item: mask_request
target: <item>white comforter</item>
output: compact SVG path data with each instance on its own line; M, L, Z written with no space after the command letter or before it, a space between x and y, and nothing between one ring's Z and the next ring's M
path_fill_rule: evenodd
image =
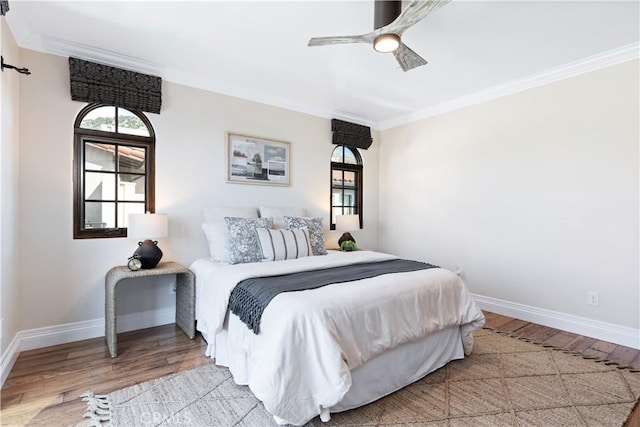
M449 326L461 325L465 353L469 353L473 344L471 331L482 326L484 318L461 279L447 269L434 268L425 270L388 275L298 292L281 293L272 300L263 313L260 335L255 335L247 327L229 329L229 343L236 350L248 354L249 387L270 413L291 424L302 425L320 413L321 408L330 408L339 402L351 386L351 371L382 352ZM365 251L348 253L335 252L328 255L273 262L230 265L214 269L208 274L197 276L197 309L198 327L209 339L208 356L214 356L214 336L223 329L229 297L236 283L250 277L268 276L344 265L356 262L372 262L398 258L387 254Z

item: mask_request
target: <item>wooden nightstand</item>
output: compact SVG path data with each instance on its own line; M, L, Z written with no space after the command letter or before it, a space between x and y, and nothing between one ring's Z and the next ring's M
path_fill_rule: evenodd
M127 279L176 274L176 323L192 340L195 336L195 285L194 274L187 268L175 262L162 262L152 269L143 269L136 271L131 271L127 266L117 266L108 271L105 278L105 336L112 359L117 356L116 307L116 287L121 280Z

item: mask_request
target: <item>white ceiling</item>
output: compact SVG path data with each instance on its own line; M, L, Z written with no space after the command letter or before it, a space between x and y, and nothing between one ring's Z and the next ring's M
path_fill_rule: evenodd
M307 47L309 37L367 33L373 29L373 1L203 1L195 2L173 1L12 1L6 19L20 47L67 56L73 56L157 75L170 81L328 117L340 117L383 128L482 99L539 84L597 67L638 57L640 33L640 2L586 1L453 1L422 20L404 34L402 41L430 62L425 66L403 73L391 54L379 54L366 44Z

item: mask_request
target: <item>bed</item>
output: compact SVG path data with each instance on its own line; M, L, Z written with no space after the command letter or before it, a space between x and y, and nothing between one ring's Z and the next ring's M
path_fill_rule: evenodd
M253 333L239 317L229 311L229 298L237 283L248 278L292 274L314 270L395 260L396 256L372 251L339 252L331 250L325 255L267 262L249 262L234 264L217 261L209 257L196 260L190 267L196 277L196 311L197 327L207 342L206 355L215 359L215 363L229 368L236 384L247 385L279 424L302 425L318 415L327 422L331 413L362 406L406 386L450 362L470 353L473 345L473 331L484 324L484 316L460 278L446 269L436 268L389 274L301 291L279 293L263 310L259 334Z

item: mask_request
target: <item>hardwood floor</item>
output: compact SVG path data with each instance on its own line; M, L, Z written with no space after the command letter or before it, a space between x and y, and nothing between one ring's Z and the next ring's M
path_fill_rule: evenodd
M0 408L0 424L4 426L59 426L74 425L82 420L86 404L79 399L81 394L90 390L97 394L105 394L138 383L211 363L211 359L204 357L205 342L199 335L191 341L175 324L158 327L118 334L118 357L112 359L109 354L104 337L87 340L24 352L19 356L1 391Z
M89 390L97 394L105 394L121 388L212 362L204 356L205 341L199 336L190 341L181 330L172 324L148 329L118 334L119 356L114 359L110 358L104 338L99 338L29 351L21 353L1 391L0 408L0 424L4 426L60 426L73 425L82 422L85 405L80 399L80 395ZM640 370L640 351L633 349L492 313L485 312L487 319L486 326L518 336L581 353L587 356L605 359ZM635 417L627 426L640 426L640 412L636 406Z

